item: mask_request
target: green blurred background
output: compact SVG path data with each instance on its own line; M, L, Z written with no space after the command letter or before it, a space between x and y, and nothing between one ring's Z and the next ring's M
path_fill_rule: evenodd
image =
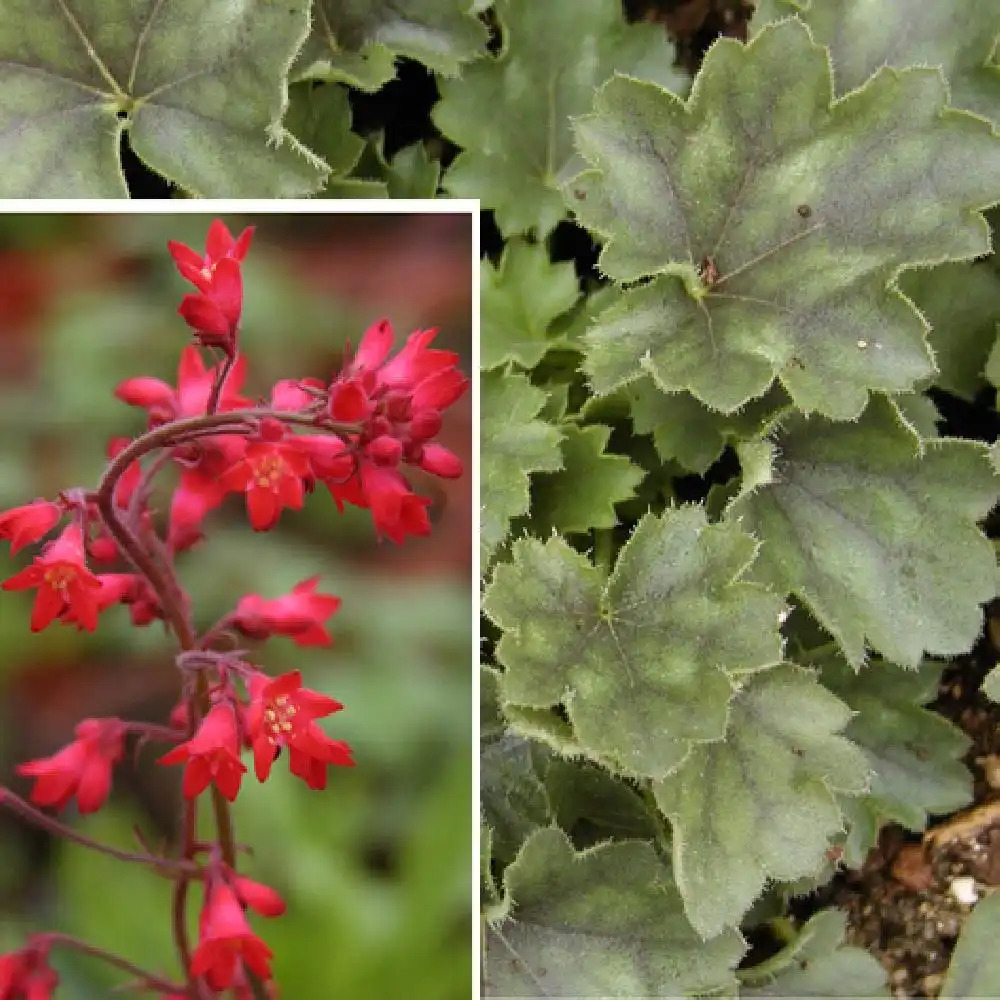
M317 652L274 638L253 657L273 673L301 667L308 684L341 700L347 709L324 722L329 734L352 742L358 767L331 771L326 793L311 792L279 762L266 786L248 776L234 810L237 840L253 848L242 871L279 889L290 906L285 917L251 922L275 952L275 977L287 1000L369 996L443 1000L471 995L472 680L471 477L447 484L418 474L411 477L417 491L432 498L433 535L401 546L376 543L367 512L338 513L324 488L309 497L303 512L284 512L277 530L257 535L248 527L241 498L232 497L206 520L207 541L179 558L179 571L205 627L248 592L277 597L312 574L344 603L331 622L335 645ZM5 215L0 223L0 511L74 485L96 485L108 437L141 432L146 415L115 400L112 389L130 375L155 375L175 385L178 354L191 337L175 310L186 290L165 249L168 238L202 249L211 214L129 215ZM390 318L399 342L416 327L440 327L436 345L459 351L471 372L472 221L469 215L221 215L235 235L247 223L259 227L244 269L246 291L242 343L250 366L244 394L264 396L278 377L329 376L372 321ZM178 695L170 640L159 625L134 631L123 607L109 610L92 636L61 625L29 633L30 592L0 595L0 780L25 795L31 784L12 775L16 762L52 753L70 739L80 717L109 715L161 721ZM17 947L29 929L63 930L115 951L146 968L177 974L169 927L169 884L148 872L54 840L0 813L0 952ZM136 850L135 824L154 845L173 838L180 770L153 764L163 745L145 749L119 769L110 806L89 819L65 814L90 836ZM98 961L56 951L67 998L106 998L122 977ZM469 461L472 433L469 397L447 414L442 441ZM0 579L28 563L33 548L12 559L2 545Z

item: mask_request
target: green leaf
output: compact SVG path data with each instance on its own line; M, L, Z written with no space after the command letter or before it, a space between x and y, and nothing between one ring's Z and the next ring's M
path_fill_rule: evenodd
M995 703L1000 703L1000 666L996 666L988 673L981 686L981 690L989 699Z
M531 742L516 736L505 736L485 746L480 754L481 802L484 817L492 832L492 856L503 862L511 861L525 840L536 829L550 824L552 812L547 791L537 768Z
M481 370L488 370L513 361L526 368L535 368L552 344L547 335L548 328L555 318L573 307L579 297L579 285L572 262L550 263L545 245L511 241L506 246L498 267L494 268L486 258L481 263Z
M0 128L4 151L0 197L117 198L128 196L119 158L120 132L126 128L131 148L149 167L196 197L302 197L317 190L328 168L279 125L287 100L287 66L308 30L309 0L249 0L236 6L224 0L76 0L72 2L10 0L0 19Z
M604 453L612 428L597 425L582 427L567 425L562 428L563 469L558 472L538 475L534 482L532 513L535 527L540 531L549 526L562 533L585 532L593 528L610 528L619 524L614 505L629 500L646 473L624 456Z
M563 703L576 738L592 759L635 775L660 776L679 766L696 742L720 739L725 732L730 700L740 675L773 665L781 659L777 624L782 602L764 588L739 582L755 551L754 541L732 526L708 525L702 508L692 506L641 519L609 578L557 536L544 543L526 537L512 544L512 562L498 565L484 597L484 611L503 631L495 656L506 668L500 683L504 700L539 709Z
M738 975L741 982L740 997L863 997L870 998L886 996L885 985L886 974L876 958L862 948L843 945L846 915L836 910L827 909L815 913L801 929L796 939L771 958L756 966L741 970Z
M752 677L734 700L725 740L696 747L678 770L652 786L656 801L674 828L673 854L676 878L690 921L707 938L738 922L769 879L789 881L813 873L821 866L829 838L843 829L834 791L857 794L865 790L869 772L865 755L839 733L850 721L851 711L807 671L788 664Z
M290 105L284 123L296 138L324 159L332 170L327 185L341 180L354 169L365 147L365 141L351 130L352 117L347 88L337 85L314 86L309 83L293 85L290 89Z
M636 791L601 767L585 761L552 758L545 776L545 783L554 816L559 826L568 833L579 836L581 827L587 826L594 841L626 838L652 840L660 834L651 811Z
M995 995L1000 977L1000 951L996 946L1000 929L1000 895L989 895L980 901L966 921L952 956L951 962L940 993L941 1000L963 1000L970 997L990 997Z
M882 825L882 821L877 808L867 796L855 797L839 796L838 800L847 830L846 837L835 839L835 844L844 851L840 860L846 868L855 869L862 868L871 851L877 844ZM832 862L826 871L821 870L818 878L828 882L833 873Z
M987 380L995 387L1000 387L1000 321L995 326L995 338L992 349L986 363L984 373Z
M920 437L926 439L939 437L938 424L942 417L934 403L929 397L919 392L897 394L893 399L902 419L906 421Z
M947 89L939 73L929 69L883 70L863 87L833 104L829 59L800 22L791 20L765 28L748 46L723 38L709 51L686 103L650 83L617 76L597 93L595 113L575 122L579 148L593 167L564 188L583 225L608 238L598 264L620 283L653 277L601 316L587 337L586 371L597 394L606 394L648 371L663 391L687 390L715 409L730 411L763 394L777 376L800 408L847 420L860 414L871 390L907 391L933 371L922 319L892 283L901 268L988 253L986 222L974 211L1000 198L1000 140L984 121L944 109Z
M444 184L452 196L481 198L484 208L493 209L503 235L534 230L542 238L567 214L558 186L582 167L573 149L569 118L589 109L594 88L618 70L679 87L683 78L673 69L674 51L661 26L625 24L619 0L504 0L495 7L503 29L504 51L468 67L459 81L440 81L441 100L431 115L437 127L463 150L446 174Z
M480 664L480 725L479 729L481 742L491 741L500 738L504 733L506 726L499 706L499 694L500 672L485 664Z
M710 409L688 392L662 393L650 378L643 377L625 387L623 391L629 399L633 426L637 434L651 434L658 454L665 461L676 460L687 469L703 475L722 452L730 436L745 437L758 433L777 413L789 405L788 396L777 386L758 400L753 401L736 413L724 414Z
M554 471L560 468L562 461L559 448L560 433L554 426L535 418L546 402L545 392L530 385L526 377L516 372L491 372L481 377L481 469L480 502L482 523L480 527L480 555L484 572L495 549L508 535L511 518L527 514L529 506L529 473L539 471Z
M485 903L490 904L495 903L497 899L497 889L492 876L491 866L492 856L492 834L489 827L485 822L481 820L480 825L480 893Z
M583 337L598 315L621 297L621 290L610 282L601 286L589 289L572 310L556 319L553 324L550 333L557 338L560 345L583 354Z
M970 401L985 384L983 373L995 335L997 321L1000 316L1000 275L984 261L946 263L933 269L908 272L900 276L899 284L902 291L911 298L931 325L929 338L939 372L932 381L937 385Z
M892 820L917 833L926 828L929 814L948 814L970 803L972 796L972 776L961 760L971 744L967 736L946 718L921 706L935 700L944 664L925 660L915 672L888 662L872 662L857 673L835 653L822 659L821 682L857 713L845 730L845 735L862 748L874 774L865 804L881 821Z
M319 196L326 199L364 199L383 200L388 198L388 189L385 182L349 177L347 178L334 178L325 186Z
M441 169L439 161L430 157L426 146L421 141L400 149L390 161L385 158L383 150L384 135L379 137L375 145L375 151L382 165L383 175L388 187L389 197L397 199L431 199L435 197L439 185Z
M571 725L563 719L556 709L539 709L505 702L503 708L510 732L537 741L558 754L572 758L580 757L583 753L583 749L577 741Z
M763 542L752 576L781 592L796 593L838 643L853 668L864 663L866 640L888 660L916 668L924 652L947 656L968 650L982 629L981 605L997 594L997 568L992 546L975 524L996 503L999 480L989 461L987 447L976 442L950 439L920 440L888 400L875 396L857 424L836 424L821 418L789 417L773 443L749 442L738 447L744 476L743 488L726 515Z
M753 27L795 12L806 22L817 42L830 47L837 95L844 94L860 86L882 66L904 67L916 65L941 67L950 84L952 105L976 112L1000 124L1000 66L995 48L1000 37L1000 14L991 0L969 0L961 5L961 17L955 17L956 8L946 4L924 3L914 5L910 0L882 0L875 15L865 0L839 0L835 3L811 0L764 0L756 6Z
M562 830L545 828L533 834L503 876L510 915L487 926L486 995L501 997L633 997L674 996L731 985L733 968L745 949L741 937L732 930L705 944L698 938L685 918L668 870L648 843L607 843L578 854Z
M385 193L383 197L415 199L430 199L436 196L440 175L440 163L429 155L426 145L422 142L417 142L398 151L391 161L385 155L385 132L378 132L370 137L355 168L355 177L379 183Z
M312 30L292 68L295 79L314 78L344 82L365 91L374 92L395 77L395 58L401 56L418 60L434 72L447 76L456 76L462 63L478 57L487 41L487 29L477 19L470 0L316 0L313 10Z

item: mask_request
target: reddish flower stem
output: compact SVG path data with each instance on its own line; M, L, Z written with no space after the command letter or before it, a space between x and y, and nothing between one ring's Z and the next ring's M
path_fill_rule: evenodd
M327 430L349 432L357 429L352 425L336 425L316 416L307 417L296 411L284 411L261 407L219 413L215 412L224 381L233 362L229 359L213 386L206 414L165 423L141 435L115 456L104 471L96 491L95 500L105 525L124 555L147 580L157 595L166 622L174 633L182 652L199 648L198 638L181 597L182 592L175 575L165 559L160 560L119 515L114 499L116 485L132 463L150 452L209 434L246 434L258 420L268 417L290 424L299 424L314 428L321 425ZM186 906L190 875L183 867L175 882L172 904L173 933L191 995L196 995L197 986L190 974L191 952L187 931ZM235 870L236 856L234 837L228 804L214 783L209 790L221 854L226 864ZM181 829L181 857L190 862L196 852L197 802L184 799ZM209 711L208 682L205 673L200 671L196 678L195 692L188 705L188 737L193 736L197 723ZM141 485L148 490L152 478L161 466L154 462L149 476ZM260 984L252 980L253 995L263 1000L265 995Z
M210 415L217 411L222 391L225 384L238 356L235 351L231 353L227 353L219 374L216 379L211 390L206 409L206 413Z
M123 851L95 841L36 808L7 788L0 786L0 805L4 805L36 826L53 834L119 860L147 865L166 877L173 879L199 877L201 870L198 865L188 860L178 860L154 855Z
M57 944L74 950L82 954L102 959L115 967L136 977L144 986L155 989L163 993L180 993L184 989L182 985L145 970L118 956L66 934L58 933L45 933L34 936L36 941L43 940L51 944Z

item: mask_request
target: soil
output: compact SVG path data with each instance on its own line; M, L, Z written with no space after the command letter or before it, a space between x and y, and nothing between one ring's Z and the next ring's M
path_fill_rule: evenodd
M860 871L842 871L822 894L822 905L837 905L848 914L848 942L865 948L879 959L887 973L892 998L935 998L939 995L961 927L979 900L1000 889L1000 705L993 704L979 690L982 680L997 662L998 648L985 636L974 652L953 662L944 672L934 708L965 731L973 742L965 759L974 777L974 803L953 816L934 818L922 838L894 825L886 828ZM992 608L990 633L1000 636L1000 608Z

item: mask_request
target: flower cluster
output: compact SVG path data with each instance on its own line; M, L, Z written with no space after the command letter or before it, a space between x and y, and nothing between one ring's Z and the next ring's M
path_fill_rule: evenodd
M285 910L276 892L238 874L228 805L237 799L251 759L256 781L266 782L282 754L291 774L313 790L326 789L330 768L354 765L350 746L328 736L320 722L344 708L340 702L306 686L296 668L270 677L232 646L235 633L257 642L281 635L301 647L330 645L329 623L341 599L319 590L318 576L302 581L283 597L244 594L221 620L199 632L191 604L174 570L177 555L204 539L206 518L231 493L243 494L249 524L258 532L272 529L285 509L298 510L320 483L342 509L345 502L370 511L376 534L397 542L429 533L428 500L414 493L403 470L408 466L442 478L462 475L462 461L436 441L444 412L469 389L455 354L430 347L435 331L416 331L393 357L394 333L386 320L371 325L340 370L327 379L282 380L272 387L266 404L241 395L247 366L238 342L244 295L241 267L254 233L248 228L235 240L221 220L210 226L204 255L176 242L168 247L180 273L197 291L185 296L178 311L194 332L194 344L182 349L175 387L147 375L128 379L114 390L118 398L147 412L147 429L135 439L116 438L108 444L109 463L96 490L72 489L0 513L0 539L9 540L12 553L43 541L30 564L1 583L3 591L34 590L30 627L34 632L62 624L93 632L107 609L124 604L135 627L161 619L176 637L181 696L165 725L92 717L78 723L73 740L51 756L18 765L16 773L33 781L28 801L0 787L0 803L57 835L147 866L173 881L175 905L183 909L190 883L202 886L198 940L191 946L184 919L175 919L175 939L185 978L178 984L63 934L36 934L21 950L0 956L0 1000L48 1000L59 982L47 959L55 944L100 956L131 975L134 984L170 1000L271 995L271 951L251 928L246 911L273 918ZM82 815L103 808L129 741L167 743L157 762L182 768L180 829L184 832L177 857L124 852L90 841L54 816L73 803ZM156 475L172 465L177 475L163 525L157 525L151 500ZM218 841L195 840L195 810L203 797L212 799ZM218 351L214 364L205 364L204 350Z

